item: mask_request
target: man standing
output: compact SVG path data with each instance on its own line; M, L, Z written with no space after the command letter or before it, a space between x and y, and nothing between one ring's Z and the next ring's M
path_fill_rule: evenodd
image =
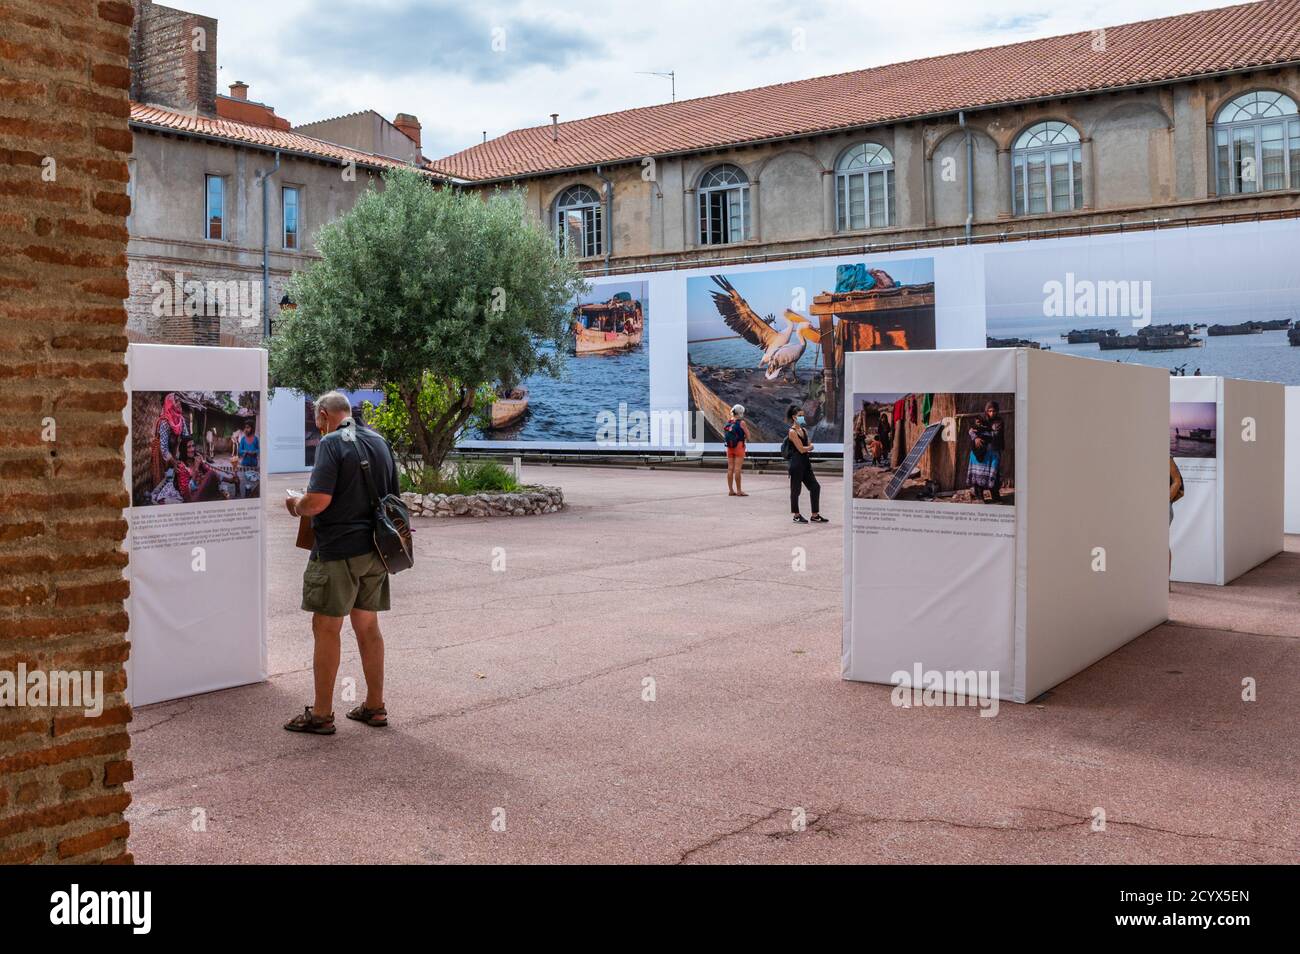
M315 698L313 704L283 726L289 731L334 734L333 693L340 660L340 636L344 616L349 617L357 640L367 690L364 704L349 711L347 717L377 728L388 725L383 695L384 651L377 613L390 609L388 572L373 546L374 509L359 465L366 458L377 497L400 491L394 456L383 436L354 422L347 396L333 390L315 401L316 424L322 435L305 495L287 500L288 511L295 516L311 516L315 542L304 576L302 609L313 614Z

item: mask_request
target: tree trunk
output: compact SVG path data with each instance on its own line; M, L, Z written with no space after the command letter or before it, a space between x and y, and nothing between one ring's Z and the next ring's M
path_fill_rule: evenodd
M449 403L448 407L430 421L421 414L419 403L421 388L418 384L414 386L398 385L399 394L407 410L413 448L429 472L436 472L454 446L457 433L473 413L475 390L462 387L456 389L457 399Z

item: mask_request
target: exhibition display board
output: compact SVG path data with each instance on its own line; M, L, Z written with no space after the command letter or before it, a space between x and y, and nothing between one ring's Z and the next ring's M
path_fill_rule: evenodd
M267 412L268 432L267 473L293 473L311 469L305 462L304 394L285 388L276 388L269 396Z
M1283 549L1284 519L1285 389L1279 384L1204 376L1169 378L1170 415L1168 437L1170 458L1183 482L1184 495L1170 506L1171 580L1224 585Z
M746 406L753 451L775 451L783 435L782 412L793 402L803 405L814 442L821 451L839 451L845 438L842 415L845 355L856 352L964 349L1017 345L1196 374L1265 379L1300 386L1300 347L1290 344L1289 325L1300 313L1300 270L1293 268L1294 249L1300 245L1300 220L1290 219L950 246L889 252L847 248L836 255L643 271L619 276L592 275L590 288L571 305L565 367L559 380L536 374L494 407L489 426L467 428L461 446L489 449L586 450L722 450L720 428L732 403Z
M130 497L127 538L131 653L127 665L129 701L137 706L265 680L267 584L262 488L265 466L266 351L257 349L131 344L127 354L127 485Z
M744 404L751 430L750 451L773 452L783 436L782 413L792 402L803 406L818 449L838 453L847 439L842 415L845 355L853 352L935 350L1017 346L1164 368L1169 372L1266 379L1300 387L1300 341L1288 326L1300 312L1300 271L1292 267L1293 249L1300 245L1300 220L1290 219L879 252L862 249L796 260L717 264L590 277L590 286L569 308L570 327L561 345L566 359L559 379L539 374L523 380L459 437L460 447L490 450L526 450L722 452L720 429L731 404ZM280 417L278 388L271 418L273 470L296 470L301 433L290 412Z
M1300 534L1300 387L1286 387L1285 424L1286 429L1285 448L1285 532Z
M846 360L845 415L853 440L845 445L844 678L907 686L936 675L940 686L954 674L976 680L994 697L1023 703L1034 698L1167 618L1167 465L1161 446L1167 426L1167 371L1139 366L1073 358L1031 349L851 353Z
M269 473L292 473L312 470L321 434L315 424L314 397L288 388L276 388L270 395L268 411L268 425L270 433L267 467ZM365 422L365 404L377 406L383 403L383 393L377 389L342 390L350 400L353 416L360 422Z

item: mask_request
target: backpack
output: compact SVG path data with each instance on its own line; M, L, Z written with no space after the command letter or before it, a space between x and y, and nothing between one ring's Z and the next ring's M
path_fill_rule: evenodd
M363 449L360 436L356 435L352 443L356 446L359 466L373 510L373 536L374 548L389 574L397 573L413 566L413 542L409 510L400 497L394 494L386 494L382 499L378 497L370 470L369 453Z
M745 434L743 426L739 420L731 420L724 426L724 437L725 443L728 448L733 448L744 442L745 438Z

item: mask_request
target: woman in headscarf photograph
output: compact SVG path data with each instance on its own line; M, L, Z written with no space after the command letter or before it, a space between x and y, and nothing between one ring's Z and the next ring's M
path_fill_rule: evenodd
M155 438L152 449L152 474L154 487L162 482L167 470L174 467L175 457L182 438L189 436L189 428L183 414L180 396L175 392L170 392L165 395L162 409L155 430Z
M968 462L968 483L978 502L1001 503L1001 486L1000 463L1004 442L1004 426L997 401L988 401L983 412L968 430L972 445ZM989 490L989 499L985 501L984 490Z

